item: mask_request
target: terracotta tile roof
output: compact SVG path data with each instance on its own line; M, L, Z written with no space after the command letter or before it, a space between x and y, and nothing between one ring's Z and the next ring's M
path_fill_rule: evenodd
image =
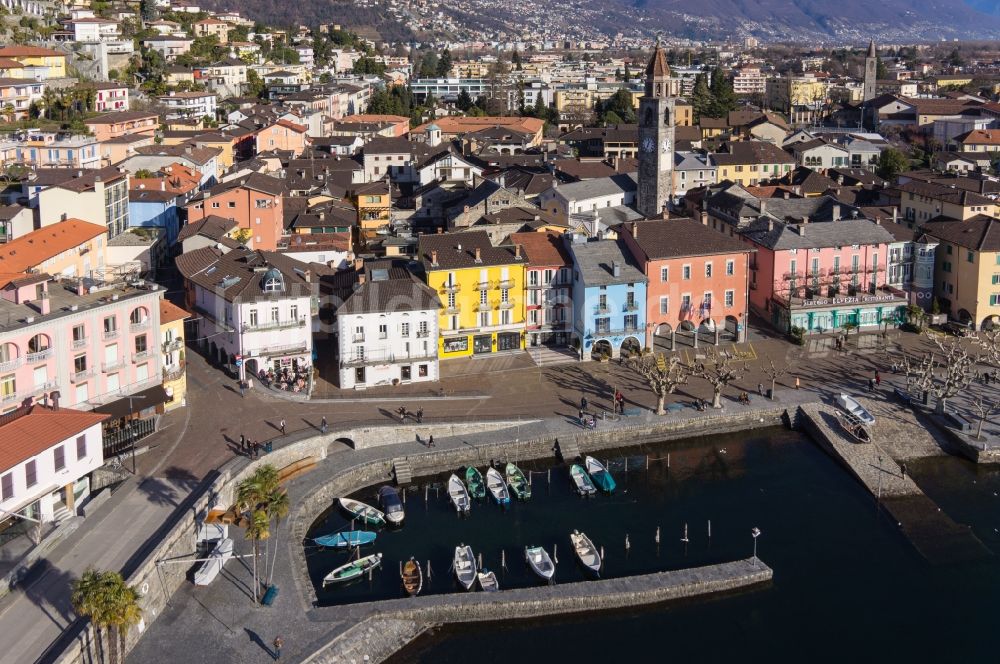
M144 119L148 119L159 120L159 114L142 111L120 111L107 113L96 117L85 120L84 124L91 125L114 124Z
M498 265L507 265L525 262L523 255L519 260L515 255L515 248L508 246L494 247L486 231L471 231L465 232L419 236L419 257L427 271L470 268L479 268ZM480 249L480 261L476 262L476 249ZM436 252L437 264L433 262L432 252Z
M105 234L107 230L106 226L89 223L78 219L68 219L27 234L0 246L0 272L24 272L63 252L77 247L94 238Z
M522 232L511 234L510 239L513 244L522 246L522 250L527 258L529 266L570 266L573 260L566 248L561 234L548 231L546 232Z
M932 221L923 225L922 230L931 236L970 249L983 252L1000 252L1000 221L986 215L977 215L963 221Z
M73 438L93 426L107 419L109 415L63 408L56 410L37 404L0 418L0 441L4 441L0 448L0 470L7 470L20 463L47 450L53 446Z
M61 57L65 58L65 54L61 52L45 48L30 46L18 46L17 45L0 48L0 57L5 58L30 57Z
M279 126L287 128L292 130L298 133L304 133L307 131L307 127L303 125L297 124L284 119L280 119L276 124Z
M0 69L13 69L22 68L23 66L21 63L15 60L7 58L0 58Z
M190 317L192 314L165 299L160 299L159 303L160 311L160 321L161 325L167 324Z
M646 68L645 73L646 78L656 78L669 77L671 73L663 50L658 44Z
M431 124L437 124L444 134L462 134L479 130L489 127L503 127L533 133L539 133L545 124L542 119L515 116L509 117L486 116L480 117L456 117L442 117L413 129L413 133L425 133L427 128Z

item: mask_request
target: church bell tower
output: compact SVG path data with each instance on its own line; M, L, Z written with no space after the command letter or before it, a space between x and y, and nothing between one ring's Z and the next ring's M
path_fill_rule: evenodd
M671 79L670 72L663 49L658 42L645 73L645 90L639 106L639 125L637 206L638 212L648 218L659 217L672 203L674 189L673 176L675 141L675 98L679 90L679 81Z

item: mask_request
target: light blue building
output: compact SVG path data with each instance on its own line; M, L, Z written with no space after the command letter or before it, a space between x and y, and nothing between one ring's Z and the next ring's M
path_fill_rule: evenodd
M623 347L630 352L641 352L646 334L646 291L647 279L621 244L614 240L590 240L579 234L566 237L573 262L574 344L581 353L581 359L596 358L603 353L613 358L619 357Z
M129 226L134 227L156 227L164 229L166 239L168 246L172 246L176 241L179 231L179 218L176 193L151 189L134 189L129 191Z

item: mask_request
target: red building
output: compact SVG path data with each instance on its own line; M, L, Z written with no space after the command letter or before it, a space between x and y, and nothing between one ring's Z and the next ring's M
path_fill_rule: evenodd
M568 344L572 325L572 260L559 233L548 231L515 233L510 236L513 244L520 245L528 260L526 268L526 326L527 342L529 346L551 345L564 346Z

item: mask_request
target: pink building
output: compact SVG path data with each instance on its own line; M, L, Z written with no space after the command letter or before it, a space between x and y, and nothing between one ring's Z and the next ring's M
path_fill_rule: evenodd
M889 246L894 240L891 234L878 224L866 219L841 219L837 221L789 224L768 220L755 224L742 233L743 240L757 248L750 265L750 306L780 330L789 331L791 327L798 327L808 332L832 332L849 325L863 328L876 327L889 320L896 321L898 309L908 303L904 293L887 287L886 270Z
M159 312L163 291L154 285L143 288L126 286L90 285L82 279L55 280L44 273L9 279L0 288L0 317L10 322L0 333L0 409L5 413L13 410L29 399L38 399L58 393L61 404L81 410L95 409L113 415L109 423L113 427L138 413L161 409L165 398L162 389ZM125 397L142 392L144 399L134 401L132 410Z

